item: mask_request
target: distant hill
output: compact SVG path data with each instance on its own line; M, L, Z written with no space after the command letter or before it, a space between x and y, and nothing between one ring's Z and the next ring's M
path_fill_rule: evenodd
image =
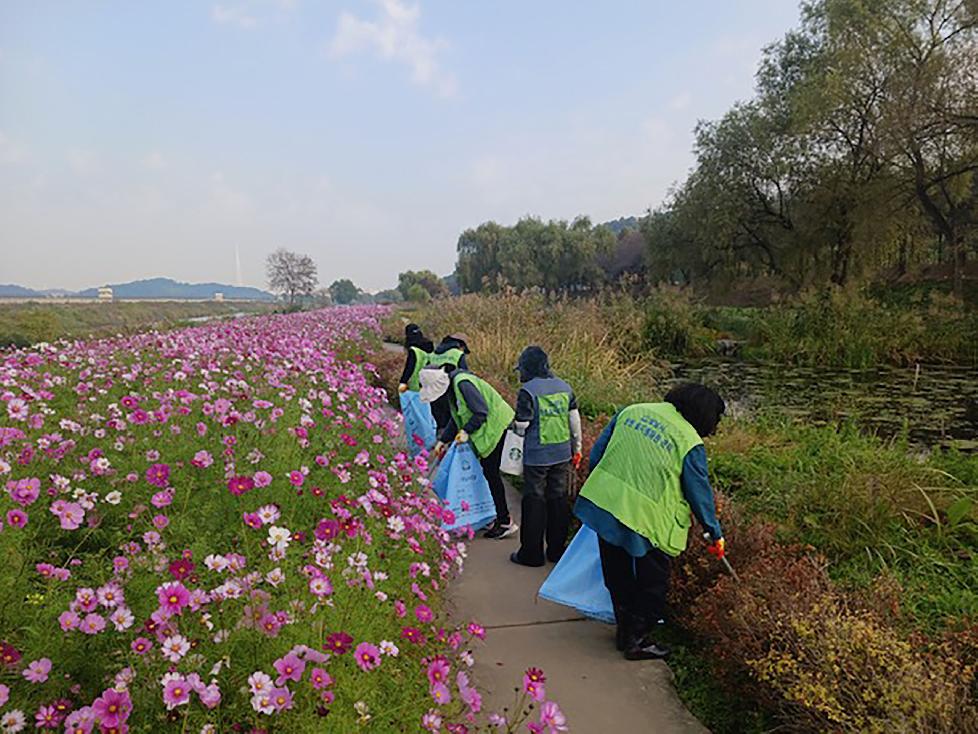
M113 297L121 299L158 299L203 300L212 299L215 293L222 292L226 300L253 300L270 301L275 299L274 295L260 289L251 287L241 287L218 283L185 283L166 278L154 278L110 285L113 290ZM41 298L52 296L87 298L97 298L99 288L95 287L76 292L71 292L58 289L38 291L16 285L0 285L0 298Z
M42 297L45 295L41 292L13 284L0 284L0 298L25 298Z
M251 287L241 287L218 283L185 283L166 278L155 278L118 284L109 284L115 298L130 299L178 299L199 300L210 299L218 292L223 293L225 299L274 300L274 295L260 289ZM97 298L98 288L90 288L77 293L77 297L90 298Z

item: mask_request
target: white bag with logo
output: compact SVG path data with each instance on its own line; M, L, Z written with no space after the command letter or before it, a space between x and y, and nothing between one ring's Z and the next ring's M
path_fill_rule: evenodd
M500 465L500 471L506 474L514 476L521 476L523 472L523 454L524 438L511 429L506 432Z

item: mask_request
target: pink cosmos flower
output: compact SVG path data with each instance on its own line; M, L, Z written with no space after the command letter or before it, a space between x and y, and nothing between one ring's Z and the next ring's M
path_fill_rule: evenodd
M421 724L423 729L436 734L441 731L442 725L442 719L436 710L432 709L422 716Z
M294 470L289 473L289 480L293 487L301 487L305 481L305 477L302 471Z
M450 665L445 657L439 655L432 659L428 666L426 673L431 686L441 683L445 683L448 679L450 671Z
M363 671L368 672L379 667L381 663L380 652L378 648L369 642L362 642L355 648L354 655L357 664Z
M269 486L273 479L272 475L266 471L259 471L254 474L253 478L254 486L258 488L263 488Z
M486 630L483 626L475 622L470 622L467 628L468 632L473 636L481 640L485 640L485 634Z
M91 635L97 634L105 629L106 623L105 619L100 614L94 613L88 613L81 622L79 628L83 633Z
M119 727L128 717L132 707L131 700L128 692L120 691L110 688L103 692L103 694L92 703L92 711L104 727Z
M329 687L333 683L332 678L322 667L316 667L312 669L310 676L310 682L314 689L321 690Z
M60 722L61 717L56 708L52 705L42 705L35 714L36 729L57 729Z
M276 686L282 686L288 681L300 682L305 668L305 662L292 652L275 661L273 666L279 674L275 680Z
M151 641L145 637L140 636L133 640L131 644L131 648L137 655L144 655L152 649L153 645L152 641Z
M212 465L214 461L213 458L209 452L205 450L201 450L196 452L191 462L192 465L198 468L206 468Z
M549 734L554 734L554 732L561 732L568 731L566 724L566 717L556 703L552 701L546 701L541 705L540 712L540 724L545 725L548 729Z
M423 645L426 639L423 633L416 628L410 627L404 627L402 630L401 637L417 645Z
M159 530L165 529L169 524L169 520L167 516L162 514L158 514L153 517L152 522L155 527Z
M209 709L214 709L220 704L221 698L221 694L219 686L214 682L204 687L198 689L198 695L202 704Z
M68 502L63 505L60 513L56 513L59 518L62 529L69 530L73 530L78 528L84 520L85 516L85 511L80 504L73 502Z
M3 684L0 684L0 708L6 705L9 699L9 687Z
M254 488L254 482L251 477L245 476L235 476L228 480L227 487L230 493L235 496L240 496Z
M146 479L150 484L164 489L167 485L170 473L170 469L169 465L161 463L157 463L150 466L146 471Z
M156 589L158 600L162 609L172 614L179 614L190 602L190 593L180 581L166 583Z
M260 516L254 512L245 512L243 515L243 519L245 524L253 529L261 529L264 523Z
M433 621L434 616L431 609L426 605L422 604L415 607L415 615L419 622L426 623Z
M79 629L81 623L81 619L78 614L73 611L64 611L58 618L59 623L63 631L67 632Z
M344 632L338 632L327 635L325 643L322 648L329 652L338 655L342 655L349 651L353 638L348 634Z
M195 564L188 558L179 558L169 564L168 569L169 573L175 580L180 581L192 575L195 569Z
M449 688L444 683L437 683L432 686L430 693L435 702L439 705L445 705L451 702L452 698Z
M15 502L26 508L38 499L40 492L40 480L34 477L15 481L8 481L6 485L11 498Z
M269 697L276 711L281 711L291 709L293 701L291 692L286 687L277 687L272 690Z
M52 665L51 659L46 658L42 658L38 660L30 662L27 667L22 673L23 677L28 681L35 684L47 682Z
M317 525L314 531L315 537L322 541L329 541L337 537L340 532L340 525L336 520L330 519L322 519Z
M23 511L16 509L12 509L7 512L6 517L6 522L9 527L19 529L25 527L28 522L28 515Z
M178 706L188 703L190 700L191 687L187 680L181 676L170 679L165 685L163 692L163 700L168 710L171 710Z

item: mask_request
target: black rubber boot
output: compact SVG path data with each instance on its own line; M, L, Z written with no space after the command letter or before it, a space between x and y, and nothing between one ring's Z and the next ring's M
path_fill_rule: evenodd
M666 659L670 654L672 650L668 647L657 643L646 637L628 646L624 653L625 659L632 661Z
M624 651L638 644L642 639L645 633L645 625L641 619L627 611L624 607L616 606L615 613L617 625L616 630L616 649L619 651Z

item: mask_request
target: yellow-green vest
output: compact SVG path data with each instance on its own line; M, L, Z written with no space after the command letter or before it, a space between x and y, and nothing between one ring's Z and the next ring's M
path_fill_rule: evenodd
M484 458L493 452L515 415L514 410L494 388L484 380L471 373L459 372L452 379L455 401L451 406L453 418L459 431L471 420L472 414L465 401L460 389L462 382L471 382L479 391L488 406L488 415L486 420L470 437L473 448L480 458Z
M654 546L671 556L678 556L686 547L688 530L691 524L691 510L683 495L680 480L684 459L689 450L703 442L695 430L670 403L648 403L629 406L620 412L606 450L581 490L581 495L608 512L629 528L648 539Z
M407 382L408 389L415 392L420 391L420 380L419 378L421 370L428 365L428 361L431 355L418 347L413 346L408 349L414 354L415 360L414 369Z
M457 369L460 362L465 353L459 348L451 348L440 354L436 353L430 354L428 358L428 365L434 367L441 367L448 363Z

